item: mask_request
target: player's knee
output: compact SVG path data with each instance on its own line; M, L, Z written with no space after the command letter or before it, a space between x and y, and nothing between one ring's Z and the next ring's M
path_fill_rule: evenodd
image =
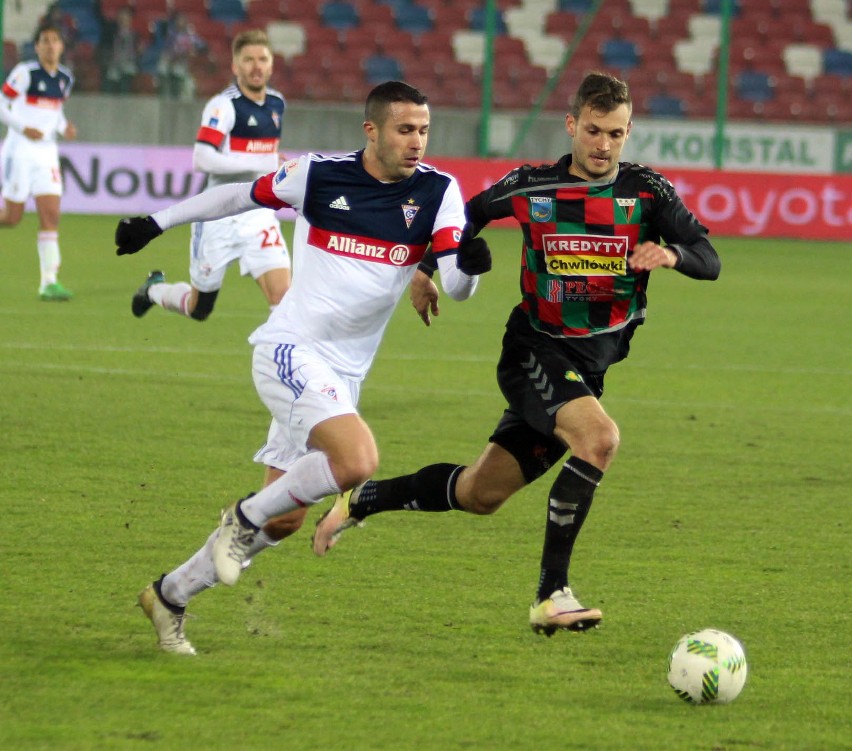
M494 513L501 508L506 499L505 494L481 494L471 497L464 505L464 510L475 515L489 515Z
M339 459L333 464L332 470L335 478L341 488L350 488L365 482L373 476L378 468L378 453L374 447L363 446L345 456Z
M613 460L617 452L620 442L620 434L617 426L611 419L592 434L586 448L587 458L594 465L605 469Z
M195 307L189 315L193 320L204 321L210 316L213 311L218 294L218 290L211 292L199 292Z

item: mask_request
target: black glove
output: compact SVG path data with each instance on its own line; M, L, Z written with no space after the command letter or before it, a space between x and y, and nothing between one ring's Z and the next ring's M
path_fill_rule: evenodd
M115 242L117 246L116 255L133 254L145 247L149 242L163 233L163 231L150 215L145 217L135 217L120 219L115 232Z
M472 226L466 225L457 249L457 267L463 272L471 276L483 274L491 270L492 266L490 249L483 238L470 236Z

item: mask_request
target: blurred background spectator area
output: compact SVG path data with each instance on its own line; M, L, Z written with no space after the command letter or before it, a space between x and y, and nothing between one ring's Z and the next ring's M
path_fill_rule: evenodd
M478 108L481 103L485 8L481 0L117 0L5 0L4 63L7 72L17 61L32 57L32 34L47 15L67 33L66 61L77 77L77 91L208 98L230 81L230 41L240 29L266 28L277 60L273 82L291 101L360 102L373 83L400 77L424 89L436 107ZM849 0L735 0L730 35L728 119L833 124L852 122L852 23ZM563 112L581 74L594 68L623 76L632 86L636 116L705 119L715 117L716 68L721 38L721 0L605 0L575 51L569 67L544 104L544 109ZM497 36L495 42L494 107L507 110L525 109L535 104L551 74L557 70L594 0L498 0Z

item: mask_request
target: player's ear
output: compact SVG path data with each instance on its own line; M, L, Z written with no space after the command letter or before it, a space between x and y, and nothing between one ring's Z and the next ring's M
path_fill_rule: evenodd
M571 138L575 138L576 126L576 120L574 116L570 113L566 114L566 130L571 137Z
M368 140L372 141L376 140L378 130L374 122L366 119L363 123L363 129L366 136Z

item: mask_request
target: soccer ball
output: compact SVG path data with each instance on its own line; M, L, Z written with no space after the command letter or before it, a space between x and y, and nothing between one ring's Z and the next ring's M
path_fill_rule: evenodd
M675 693L683 700L693 704L729 703L739 695L744 686L747 675L747 661L741 643L728 633L713 629L705 629L682 636L671 651L668 662L668 681Z

